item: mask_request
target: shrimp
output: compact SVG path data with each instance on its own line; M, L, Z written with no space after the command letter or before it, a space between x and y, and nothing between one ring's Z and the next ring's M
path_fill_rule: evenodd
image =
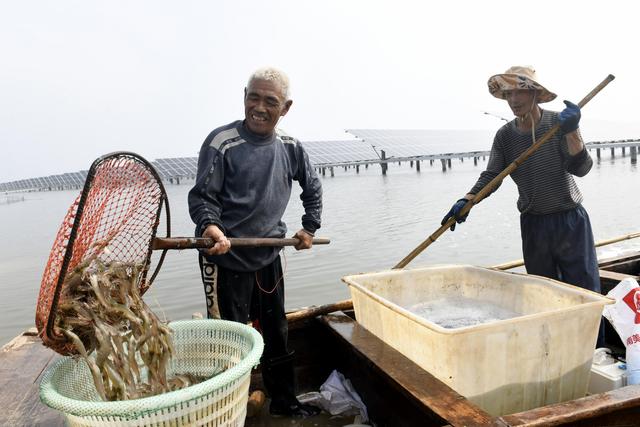
M87 362L98 393L103 400L131 399L165 392L190 385L193 381L183 376L168 381L167 372L171 358L175 352L171 338L172 332L149 308L140 295L140 282L145 266L141 264L117 262L105 263L94 256L76 267L66 282L59 300L55 326L73 345L76 350ZM147 374L145 380L141 374L143 367Z
M93 378L96 390L100 396L103 400L107 400L103 381L99 370L97 365L88 356L84 346L82 342L77 335L67 330L61 331L72 341L83 358L85 360Z

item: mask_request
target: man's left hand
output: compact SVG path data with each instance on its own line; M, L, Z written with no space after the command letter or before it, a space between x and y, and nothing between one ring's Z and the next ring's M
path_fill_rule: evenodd
M560 126L561 130L563 134L567 134L572 132L578 129L580 119L581 115L580 107L577 105L565 100L564 102L567 107L559 114Z
M312 247L313 243L313 236L308 232L303 229L298 230L293 237L298 239L300 241L294 246L296 250L308 249Z

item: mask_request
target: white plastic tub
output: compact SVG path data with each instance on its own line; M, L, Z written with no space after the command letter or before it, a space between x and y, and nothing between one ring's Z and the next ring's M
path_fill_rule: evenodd
M586 396L592 358L603 308L614 300L599 294L542 277L498 271L479 267L450 265L407 270L396 270L346 276L342 280L349 285L357 321L374 334L458 392L493 415L503 415ZM415 304L435 299L460 296L499 306L517 313L517 317L448 330L407 310Z

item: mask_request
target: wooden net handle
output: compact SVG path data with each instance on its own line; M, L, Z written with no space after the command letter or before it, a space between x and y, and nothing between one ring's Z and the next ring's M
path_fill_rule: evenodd
M214 246L216 242L210 238L200 238L177 237L173 238L154 238L153 243L153 250L180 249L191 249L210 248ZM299 243L299 239L295 238L229 238L232 247L275 247L294 246ZM313 238L312 243L314 245L331 243L329 238Z

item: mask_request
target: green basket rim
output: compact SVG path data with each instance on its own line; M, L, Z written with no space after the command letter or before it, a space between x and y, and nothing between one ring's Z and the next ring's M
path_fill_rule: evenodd
M77 363L84 363L83 359L75 360L71 357L63 357L46 370L40 384L40 397L43 403L52 408L71 415L80 416L93 416L104 417L109 416L129 419L184 403L204 396L237 380L248 372L259 363L264 347L262 336L254 328L238 322L216 319L199 319L195 320L181 320L168 323L171 330L201 329L205 326L236 333L250 339L253 345L248 354L235 366L203 382L181 389L161 394L138 399L118 401L87 401L69 398L59 393L55 388L51 380L57 369L66 364Z

